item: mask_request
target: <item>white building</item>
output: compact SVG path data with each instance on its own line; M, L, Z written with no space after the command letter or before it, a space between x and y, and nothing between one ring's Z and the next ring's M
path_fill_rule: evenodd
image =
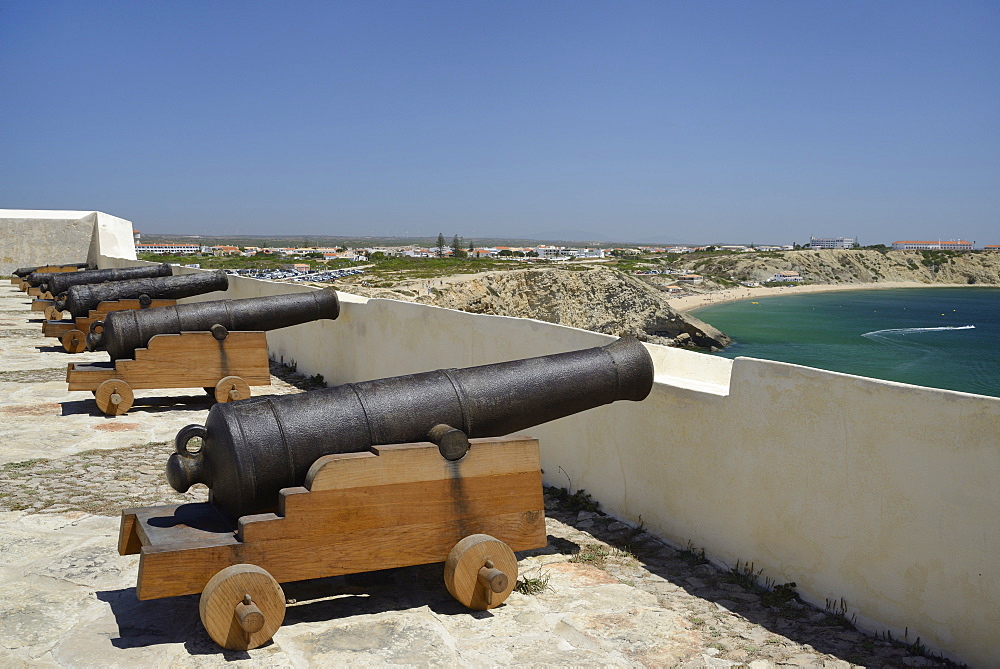
M148 244L135 244L136 253L180 254L194 254L202 251L202 247L197 244L146 243Z
M967 251L973 249L973 244L963 240L955 240L943 241L940 240L936 241L897 241L892 243L892 249L897 250L944 250Z
M805 280L797 271L781 271L776 273L766 281L770 282L796 282Z
M857 240L853 238L838 237L836 238L817 238L810 236L809 248L814 249L852 249Z
M702 283L704 279L702 275L694 274L684 274L677 277L676 281L680 283L684 283L688 284L695 285Z

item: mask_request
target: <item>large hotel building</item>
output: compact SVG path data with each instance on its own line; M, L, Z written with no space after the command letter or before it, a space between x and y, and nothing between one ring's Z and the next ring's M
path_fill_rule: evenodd
M892 249L897 250L950 250L965 251L973 249L973 244L963 240L959 240L939 241L897 241L892 243Z

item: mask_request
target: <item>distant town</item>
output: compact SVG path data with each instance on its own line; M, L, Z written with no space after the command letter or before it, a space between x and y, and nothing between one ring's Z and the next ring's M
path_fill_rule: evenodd
M760 244L738 245L725 244L705 245L680 245L668 246L646 245L611 247L599 246L569 246L542 244L536 245L508 246L501 245L483 246L467 243L457 236L447 243L441 236L436 246L403 245L342 246L325 247L319 246L282 247L245 245L241 246L167 242L143 243L139 231L135 231L135 246L138 254L237 256L249 257L262 255L278 258L311 258L319 260L344 260L359 262L388 257L419 258L451 257L523 260L538 259L556 261L579 259L598 260L610 257L651 254L681 254L705 251L739 253L768 252L808 249L814 250L867 248L901 250L936 250L969 251L977 250L974 243L963 240L907 240L895 241L889 246L880 244L862 248L855 237L811 237L807 244L764 245ZM1000 251L1000 244L982 246L981 250Z

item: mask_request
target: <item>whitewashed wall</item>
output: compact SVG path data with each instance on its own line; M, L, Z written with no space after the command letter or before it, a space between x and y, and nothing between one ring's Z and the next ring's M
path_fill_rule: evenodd
M100 253L121 258L136 259L132 222L102 212L88 211L24 210L0 209L0 276L6 276L18 267L60 263L96 262Z
M1000 399L892 383L750 358L726 359L651 345L657 379L650 397L642 403L621 402L529 430L541 443L546 483L588 490L609 514L644 527L673 543L703 548L715 562L751 561L775 582L796 582L801 596L821 606L827 598L844 599L864 629L920 638L926 646L978 667L1000 664L997 639L1000 616L1000 582L994 571L1000 551ZM342 314L338 321L309 324L268 333L271 354L335 384L449 367L469 366L606 344L612 337L531 320L471 314L409 303L342 295ZM227 298L312 290L302 286L233 278ZM136 264L105 256L102 267Z

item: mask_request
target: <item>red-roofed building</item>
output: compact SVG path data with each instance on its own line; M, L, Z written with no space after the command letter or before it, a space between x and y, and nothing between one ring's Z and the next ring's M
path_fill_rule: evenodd
M892 249L897 250L949 250L964 251L973 249L973 244L963 240L959 240L939 241L897 241L892 243Z
M178 255L200 253L201 247L197 244L166 244L152 243L146 244L138 243L134 245L137 253L175 254Z

